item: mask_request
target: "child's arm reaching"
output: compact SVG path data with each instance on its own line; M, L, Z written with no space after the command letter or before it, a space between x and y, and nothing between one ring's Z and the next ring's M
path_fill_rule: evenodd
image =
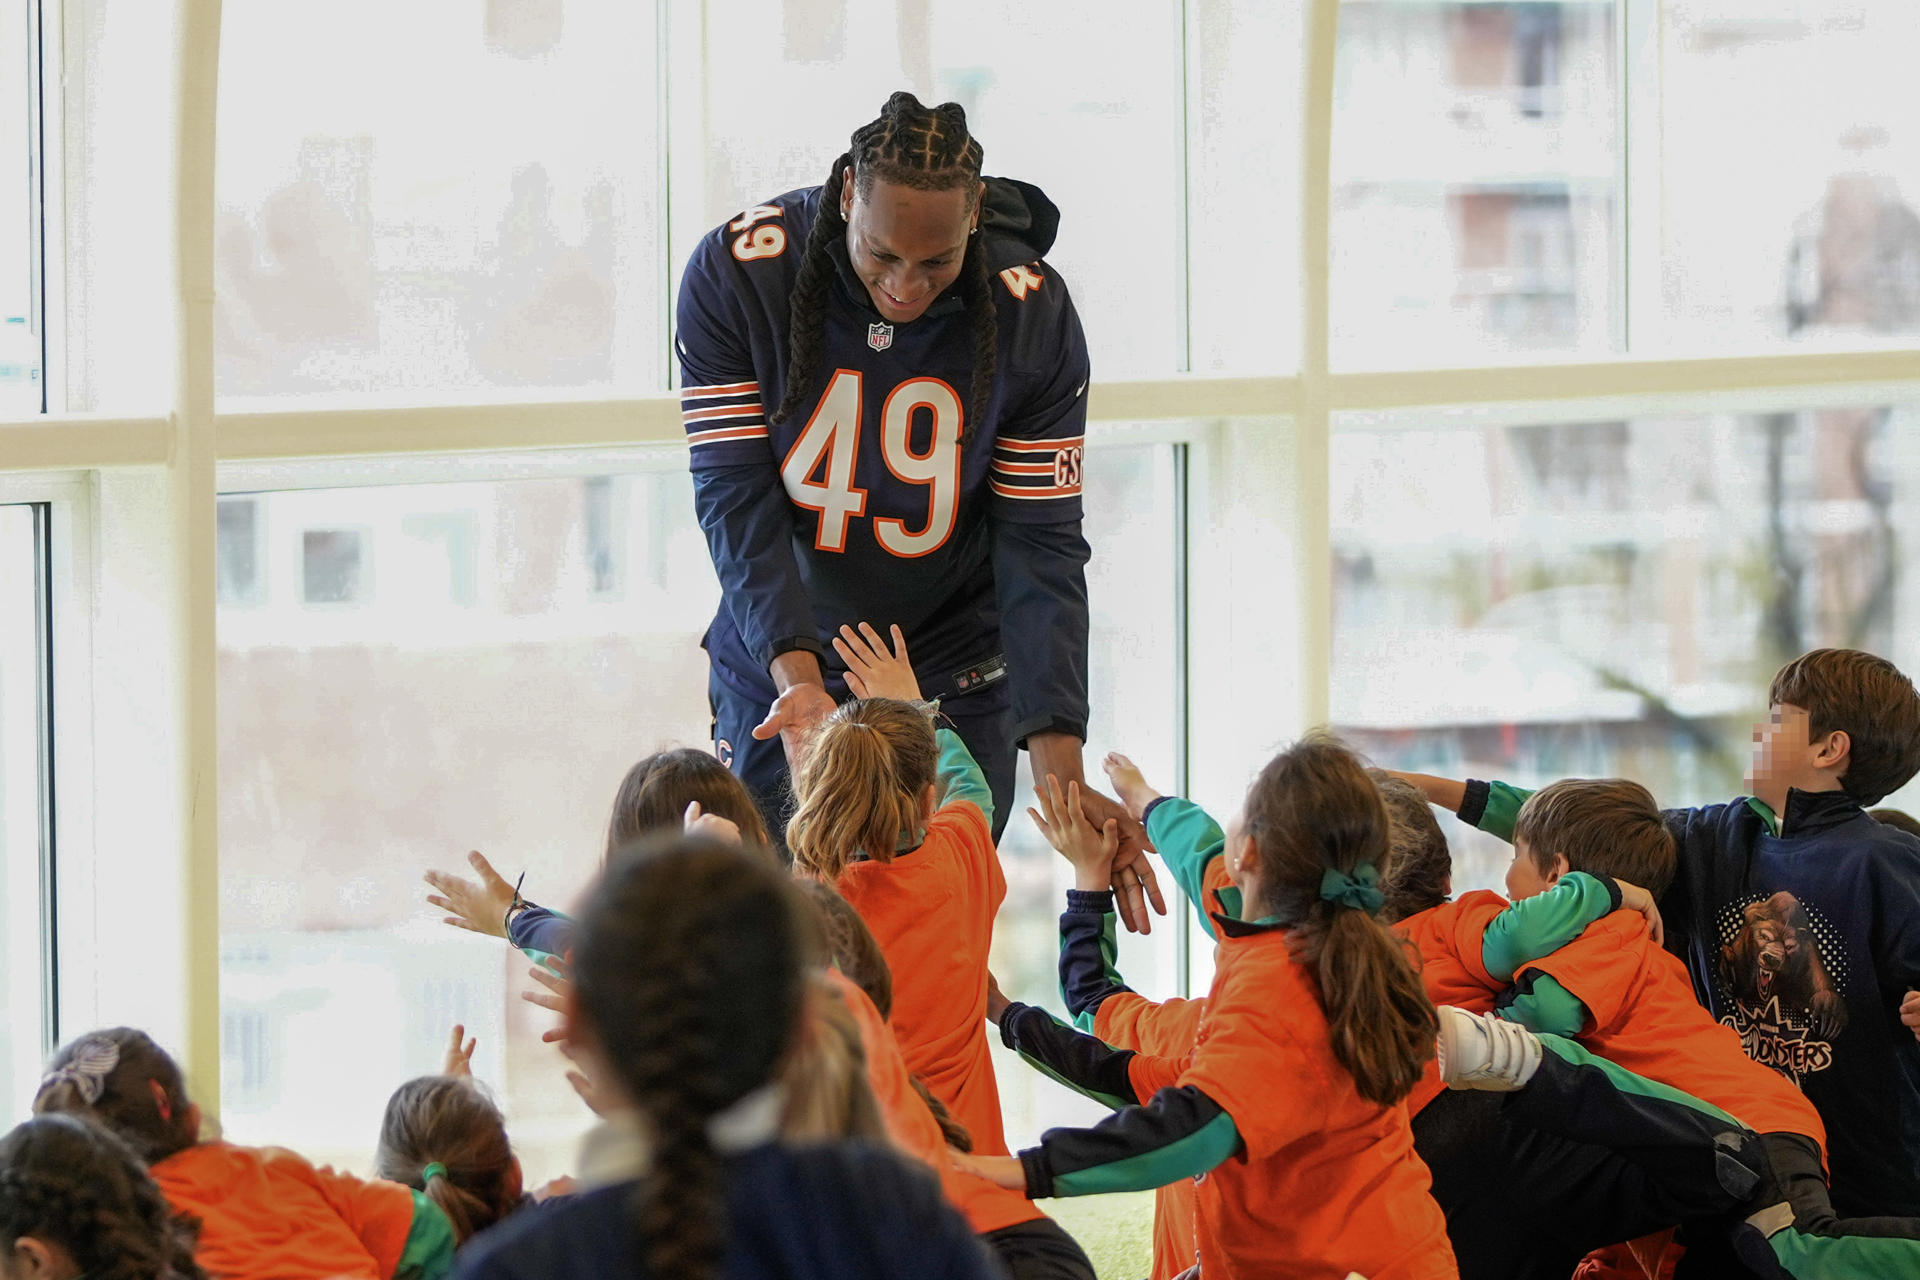
M1520 808L1533 793L1506 783L1451 779L1430 775L1388 770L1390 775L1408 783L1423 793L1431 804L1455 814L1470 825L1504 840L1511 841L1515 820Z
M1129 991L1116 971L1117 946L1113 923L1112 863L1119 845L1118 822L1110 819L1096 832L1085 814L1078 783L1070 781L1063 797L1058 779L1050 773L1035 793L1040 809L1029 808L1027 813L1049 843L1074 868L1075 882L1067 897L1068 907L1060 922L1059 976L1062 998L1078 1029L1091 1032L1096 1008L1110 996Z

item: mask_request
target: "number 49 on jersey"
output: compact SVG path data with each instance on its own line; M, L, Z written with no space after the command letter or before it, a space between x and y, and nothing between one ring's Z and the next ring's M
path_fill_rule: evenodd
M880 413L881 459L893 478L926 488L927 515L917 530L899 518L874 518L874 537L885 550L901 558L918 558L939 549L952 534L957 516L963 407L954 389L942 379L923 377L902 382L888 394ZM858 371L839 369L780 468L783 483L794 504L818 512L817 551L844 552L850 520L865 514L868 492L859 482L860 438L864 404L863 377ZM910 429L915 414L925 409L933 414L929 449L917 453L911 448Z

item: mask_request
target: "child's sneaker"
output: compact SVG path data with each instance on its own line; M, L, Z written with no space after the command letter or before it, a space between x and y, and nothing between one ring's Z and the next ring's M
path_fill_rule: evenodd
M1440 1005L1437 1064L1441 1081L1451 1088L1509 1092L1520 1089L1532 1078L1540 1063L1543 1051L1539 1038L1523 1027L1500 1019L1478 1015L1456 1007Z

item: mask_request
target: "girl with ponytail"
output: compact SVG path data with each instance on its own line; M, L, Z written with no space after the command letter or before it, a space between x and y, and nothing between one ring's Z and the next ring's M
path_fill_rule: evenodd
M923 701L900 627L891 628L891 644L864 622L858 631L845 627L835 641L857 698L839 707L810 739L795 779L796 810L786 830L797 872L835 886L869 928L892 974L890 1023L906 1064L950 1110L983 1153L1006 1154L998 1091L985 1029L988 959L994 918L1007 890L992 834L993 799L978 766L957 734L935 724L935 710Z
M778 1081L807 1005L808 922L788 877L735 848L694 837L658 837L613 857L578 924L574 983L566 998L566 1037L595 1067L595 1084L644 1120L648 1157L632 1175L511 1219L472 1241L455 1275L488 1280L638 1276L656 1280L738 1280L818 1274L856 1280L915 1277L937 1280L987 1280L991 1266L964 1222L943 1203L933 1178L883 1148L847 1141L788 1146L774 1140L784 1103Z
M1218 944L1215 977L1190 1051L1166 1056L1117 1050L1022 1004L1009 1004L999 1018L1006 1043L1065 1078L1128 1104L1092 1130L1052 1130L1015 1160L973 1159L980 1173L1036 1197L1155 1187L1193 1177L1193 1237L1203 1275L1214 1277L1367 1275L1375 1280L1449 1280L1459 1274L1426 1168L1417 1155L1404 1102L1433 1054L1438 1022L1407 950L1378 920L1390 854L1388 816L1362 762L1338 740L1316 734L1270 761L1249 790L1242 815L1225 833L1185 800L1156 798L1124 758L1108 759L1122 798L1143 808L1150 836L1176 870L1205 867L1205 853L1223 848L1227 880L1206 904ZM1051 842L1075 865L1078 888L1063 919L1063 981L1082 933L1099 948L1105 864L1117 842L1113 823L1095 829L1079 802L1078 789L1050 780L1037 819ZM1093 980L1065 982L1071 1011L1098 1026L1097 1005L1083 1008L1082 995L1100 985L1096 954ZM1073 927L1078 914L1094 922L1090 931Z
M458 1048L462 1029L456 1027L448 1072L407 1081L391 1096L384 1115L375 1156L375 1170L379 1177L412 1187L444 1211L460 1244L530 1202L523 1190L521 1164L512 1149L499 1108L465 1067L466 1057Z

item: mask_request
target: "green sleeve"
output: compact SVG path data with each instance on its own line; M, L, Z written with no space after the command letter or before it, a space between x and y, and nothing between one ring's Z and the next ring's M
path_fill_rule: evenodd
M1496 1010L1498 1016L1541 1034L1575 1037L1585 1029L1590 1018L1585 1004L1548 975L1535 970L1528 973L1510 1001Z
M938 752L936 810L956 801L970 801L980 810L991 829L995 815L991 789L982 771L959 736L949 729L937 729Z
M454 1231L444 1212L420 1191L410 1189L414 1203L412 1225L400 1259L391 1280L441 1280L451 1272L454 1263L456 1243Z
M1510 842L1519 809L1534 792L1501 782L1486 782L1471 780L1466 783L1466 795L1457 816L1478 829Z
M1211 938L1215 930L1203 894L1203 888L1209 863L1224 853L1225 835L1217 823L1202 808L1181 797L1166 797L1156 801L1148 808L1146 825L1149 839L1194 907L1202 927Z
M1565 875L1548 891L1511 904L1488 925L1482 937L1482 961L1489 975L1504 984L1527 963L1550 954L1578 938L1587 927L1620 907L1620 890L1614 880L1576 871Z

